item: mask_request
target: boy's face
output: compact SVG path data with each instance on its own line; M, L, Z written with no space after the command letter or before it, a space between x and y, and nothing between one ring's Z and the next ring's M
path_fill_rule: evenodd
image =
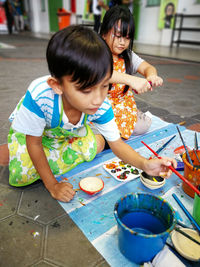
M71 80L69 76L64 76L62 79L62 84L59 86L61 87L63 100L64 108L68 108L74 110L75 110L91 115L97 112L97 111L103 102L107 95L109 87L110 73L111 72L108 72L104 79L99 83L92 87L82 90L78 89L81 87L75 82L71 82Z

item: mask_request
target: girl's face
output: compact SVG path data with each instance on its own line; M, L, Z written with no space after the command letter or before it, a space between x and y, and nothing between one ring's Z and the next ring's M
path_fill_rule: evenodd
M60 86L62 93L62 94L64 109L68 109L76 111L78 111L91 115L97 112L97 111L102 104L107 95L109 87L110 73L111 72L108 72L104 79L100 82L92 87L82 90L78 89L81 87L76 82L72 82L69 76L64 76L62 79L62 83Z
M173 9L174 9L172 5L169 5L166 10L166 15L173 15Z
M127 36L123 37L120 28L121 30L121 21L118 21L117 28L116 30L114 27L108 32L108 33L103 36L104 39L108 45L113 55L118 55L120 54L128 48L130 43L130 39L129 36Z

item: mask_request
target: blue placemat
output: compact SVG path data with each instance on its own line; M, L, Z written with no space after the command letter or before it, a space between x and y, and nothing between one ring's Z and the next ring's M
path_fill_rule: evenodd
M105 171L102 166L104 162L115 157L111 150L106 150L101 153L91 162L83 163L64 175L57 177L58 181L64 180L70 182L76 190L79 188L78 184L82 178L89 176L95 176L100 177L104 182L104 189L99 193L93 196L87 194L80 190L78 190L73 200L68 203L63 203L59 202L60 204L89 240L102 255L110 265L114 267L125 266L138 266L125 258L119 251L117 241L117 227L113 212L116 201L121 197L131 192L149 192L162 197L171 203L177 212L177 217L189 226L191 226L189 221L173 198L172 193L176 193L190 212L192 211L193 199L186 195L181 188L182 181L174 174L168 179L163 187L155 190L151 190L145 187L138 178L128 182L121 182L116 180ZM175 125L167 123L153 115L151 129L145 135L132 137L127 143L143 156L150 157L151 153L141 142L142 140L156 150L171 137L175 134L177 135L173 140L160 155L174 157L174 149L182 145L180 138ZM179 127L187 146L194 147L194 132L186 129L183 127Z

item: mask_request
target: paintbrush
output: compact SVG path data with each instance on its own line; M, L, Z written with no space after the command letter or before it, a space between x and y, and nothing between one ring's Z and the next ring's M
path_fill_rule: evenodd
M172 140L177 136L175 135L172 137L158 149L156 152L158 155Z
M185 207L179 199L175 193L172 194L173 197L182 209L192 224L195 229L196 229L200 236L200 227L196 221L193 217Z
M200 195L200 191L191 183L182 175L175 169L172 166L168 166L169 169L173 171L171 172L173 172L181 179L194 191L199 195ZM157 158L161 159L161 158L153 149L148 146L145 142L141 141L141 143L143 143L156 157L157 155Z
M156 151L157 154L159 154L171 141L177 136L175 135L172 137L165 143L157 150ZM152 159L154 157L152 156L148 159Z
M177 129L182 142L186 152L186 154L189 162L193 167L193 163L191 159L187 148L184 141L180 131L177 125L176 127Z
M185 232L180 229L181 228L175 227L175 231L179 232L180 233L192 241L199 245L200 245L200 242Z
M177 224L183 228L185 228L192 229L192 228L186 225L178 220L177 223Z
M195 149L193 150L196 156L199 163L200 163L200 160L197 153Z
M198 150L198 146L197 133L195 132L194 142L195 144L195 149Z

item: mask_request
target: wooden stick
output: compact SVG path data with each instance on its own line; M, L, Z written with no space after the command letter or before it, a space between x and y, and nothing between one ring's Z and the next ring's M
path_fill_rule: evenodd
M175 227L175 231L179 232L180 233L192 241L199 245L200 245L200 242L198 241L188 234L180 229L181 228Z

